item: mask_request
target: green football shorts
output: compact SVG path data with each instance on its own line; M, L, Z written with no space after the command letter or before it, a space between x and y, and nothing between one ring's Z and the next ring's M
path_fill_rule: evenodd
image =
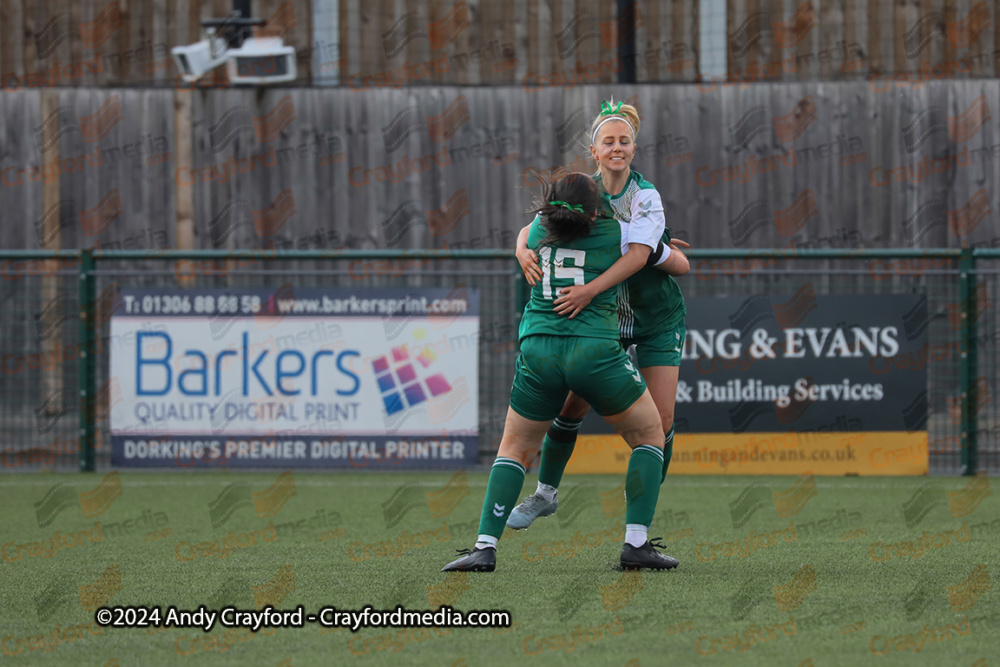
M524 418L537 421L549 421L558 416L565 402L567 391L571 390L583 398L602 416L619 414L631 407L642 395L646 388L645 382L617 340L569 336L533 335L521 340L510 400L510 407Z
M671 366L675 367L680 365L686 334L686 328L683 318L681 320L653 335L622 339L621 344L626 351L632 344L636 345L636 355L638 366L642 368L657 366Z

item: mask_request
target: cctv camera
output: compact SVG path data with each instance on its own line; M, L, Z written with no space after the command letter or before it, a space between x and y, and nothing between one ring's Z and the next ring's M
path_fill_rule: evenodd
M242 12L234 12L233 16L222 19L208 19L201 22L207 33L207 38L195 44L172 48L172 54L184 80L191 83L211 70L223 64L227 64L229 81L233 84L266 84L292 81L296 80L296 55L293 47L285 46L280 37L252 37L251 28L266 24L265 20L239 17Z
M234 84L265 84L292 81L296 80L296 62L295 49L290 46L284 46L281 38L247 38L239 48L229 50L227 64L229 81Z
M193 82L208 72L226 62L229 57L227 42L213 34L209 34L208 38L191 45L174 47L171 51L176 64L184 80L188 82Z

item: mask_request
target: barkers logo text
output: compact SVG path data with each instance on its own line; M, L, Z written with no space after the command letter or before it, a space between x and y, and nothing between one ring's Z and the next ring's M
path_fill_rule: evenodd
M138 396L165 396L175 389L183 396L219 396L223 394L224 377L223 370L236 367L238 372L239 390L241 396L259 395L259 390L272 397L276 391L283 396L300 395L304 390L291 385L293 380L301 376L308 378L309 396L326 395L332 389L340 396L352 396L358 393L361 379L349 366L349 358L362 356L359 350L352 349L342 350L336 353L330 350L320 350L312 354L310 361L298 349L288 349L278 352L273 363L264 363L271 351L255 343L252 350L248 331L242 333L240 346L236 349L222 349L217 352L188 349L176 362L172 362L174 344L169 332L141 331L136 334L136 392ZM349 386L330 387L341 374L349 379ZM185 368L177 375L175 383L174 368ZM224 357L235 357L231 362L224 362ZM214 359L214 369L210 369L210 359ZM156 352L162 352L162 357L151 356ZM215 378L214 389L211 385L210 378ZM330 360L323 361L325 356L331 356ZM297 361L298 370L292 370ZM259 351L255 358L251 354Z
M420 380L415 369L415 363L426 370L438 356L431 346L423 348L415 358L411 361L408 347L404 345L393 348L390 355L379 357L371 363L381 393L387 417L401 412L406 408L413 407L428 400L427 394L434 398L452 391L452 386L440 372Z

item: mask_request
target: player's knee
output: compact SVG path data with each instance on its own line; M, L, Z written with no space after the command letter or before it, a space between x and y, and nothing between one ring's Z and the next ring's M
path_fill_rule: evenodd
M672 406L668 408L664 408L657 410L660 414L660 423L663 427L663 432L668 433L674 424L674 410Z
M660 411L661 426L664 434L668 433L673 426L674 422L674 412L672 408L671 410Z
M529 452L523 449L515 448L505 448L501 447L498 451L498 457L508 458L518 462L527 470L536 457L538 451L533 451Z
M501 441L497 455L501 457L512 459L520 463L527 468L534 460L539 448L538 444L529 443L520 434L505 434Z
M656 447L662 447L663 439L663 435L660 430L660 424L654 421L649 421L648 423L640 424L630 429L621 429L619 433L631 449L641 445L650 445Z

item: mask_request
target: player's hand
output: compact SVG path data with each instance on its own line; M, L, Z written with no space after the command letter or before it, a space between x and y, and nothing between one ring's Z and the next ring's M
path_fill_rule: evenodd
M567 315L571 320L590 303L594 296L588 285L576 285L564 288L559 291L560 296L554 302L554 306L553 310L560 315Z
M679 250L682 248L689 248L690 244L682 240L678 239L672 239L669 245L673 248Z
M522 269L525 278L529 285L533 287L541 280L543 275L538 256L534 251L526 247L516 249L516 257Z

